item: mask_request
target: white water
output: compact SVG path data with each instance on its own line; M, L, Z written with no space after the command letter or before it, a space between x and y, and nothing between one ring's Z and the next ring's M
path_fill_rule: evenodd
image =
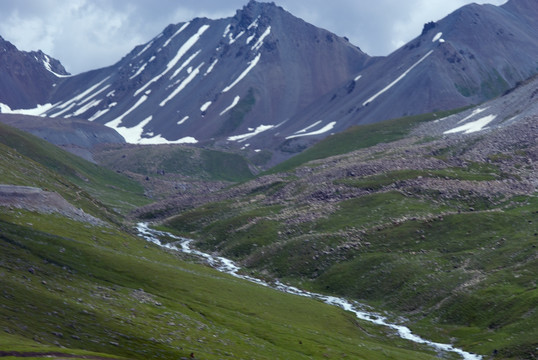
M307 297L320 300L330 305L337 306L347 311L353 312L356 316L359 319L371 322L375 324L385 326L395 330L401 338L417 343L430 346L439 351L446 352L453 352L461 355L464 360L481 360L482 356L466 352L449 344L436 343L422 338L412 333L410 329L404 326L390 323L387 318L381 315L361 309L363 306L355 302L351 302L342 298L314 293L281 283L277 279L274 284L270 284L262 280L246 275L238 274L241 268L232 261L223 257L214 256L191 248L192 239L178 237L172 234L155 230L149 228L147 223L139 223L137 226L138 233L147 240L161 247L186 253L204 258L210 266L220 271L242 279L250 281L260 285L273 288L286 293ZM171 243L163 244L159 238L161 236L176 239L179 247Z

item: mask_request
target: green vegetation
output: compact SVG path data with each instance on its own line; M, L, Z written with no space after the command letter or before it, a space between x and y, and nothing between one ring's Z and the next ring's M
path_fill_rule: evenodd
M120 212L125 212L134 208L149 203L143 195L143 190L142 186L126 177L87 161L63 150L41 139L3 124L0 124L0 145L5 145L0 149L4 155L0 159L1 172L0 183L34 186L44 188L56 189L69 200L71 200L65 191L61 191L58 187L78 187L88 194L85 202L94 202L93 198ZM42 175L38 176L33 171L38 171ZM46 170L36 164L32 162L42 165ZM76 190L72 194L81 192Z
M102 226L71 220L60 215L32 212L22 209L2 207L0 213L0 280L2 284L0 307L0 348L3 354L22 355L37 359L53 356L60 358L89 357L143 359L173 359L193 357L202 359L245 358L268 359L318 359L347 357L357 359L432 359L437 356L432 350L398 339L390 331L356 319L352 314L314 300L286 294L215 271L189 256L167 251L127 232L112 223ZM0 166L2 183L35 186L55 191L84 210L105 219L110 215L106 206L95 200L85 190L67 180L82 173L89 164L73 161L62 152L57 153L30 136L15 141L20 134L13 132L12 144L19 146L17 150L0 143ZM279 206L252 212L249 216L259 216L280 211ZM209 214L230 205L224 203L206 210ZM102 181L107 180L110 172L103 171ZM90 177L88 182L97 181L100 177ZM250 251L239 247L238 254ZM22 144L28 147L21 156Z
M201 180L231 181L235 182L248 180L253 177L246 159L237 154L212 150L208 150L176 145L146 145L142 146L126 145L112 145L99 152L96 157L100 164L114 170L124 172L131 172L147 176L163 177L163 175L179 175L192 181Z
M404 137L418 120L409 118L406 122L385 128L377 124L351 129L345 133L332 136L288 162L276 167L262 180L249 184L241 195L219 203L208 203L167 219L164 224L178 232L197 239L196 246L209 251L214 251L243 263L248 272L263 278L277 278L312 291L338 295L357 300L408 318L413 329L424 336L442 342L452 342L468 351L510 359L531 358L536 348L538 291L534 277L538 270L536 256L538 196L524 179L532 178L532 167L528 165L529 149L490 146L487 138L478 136L456 142L433 138L395 142L393 147L374 148L352 153L347 151Z
M270 173L288 171L308 162L313 160L326 158L332 156L344 154L357 150L370 147L380 143L386 143L395 141L403 138L408 135L411 129L421 123L438 119L466 110L468 107L449 111L443 111L395 119L372 124L356 126L352 127L345 131L328 137L294 157L280 164L269 170Z
M361 359L427 359L436 357L433 353L405 350L410 344L394 337L386 341L387 331L356 320L353 315L313 300L285 294L222 274L204 266L187 263L177 254L167 252L142 240L112 228L94 227L68 220L59 216L30 213L23 211L8 211L0 214L0 251L2 255L0 270L3 286L0 321L4 330L0 335L1 350L52 352L60 349L55 344L62 345L61 353L79 353L78 349L138 359L156 358L174 359L194 353L197 358L210 359L233 358L251 358L262 359L289 358L298 359L347 357Z

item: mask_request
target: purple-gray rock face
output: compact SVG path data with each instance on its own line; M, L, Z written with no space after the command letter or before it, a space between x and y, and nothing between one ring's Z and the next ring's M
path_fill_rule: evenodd
M55 83L57 83L61 77L68 74L60 62L39 51L26 52L18 50L14 45L0 37L0 102L5 104L15 109L22 108L31 108L48 101L51 92Z
M76 117L90 120L116 129L128 142L144 144L173 143L194 143L221 148L240 148L254 152L271 150L273 158L266 165L274 164L302 150L322 138L353 125L377 122L392 118L481 103L498 95L538 72L538 2L534 0L511 0L501 6L471 4L461 8L439 21L426 24L421 35L388 56L371 58L345 39L306 23L273 4L251 1L233 17L219 20L199 19L170 26L148 43L135 48L115 65L66 78L57 78L49 71L50 79L42 85L35 79L25 84L25 92L49 93L46 100L32 103L54 103L44 114L51 117Z
M332 131L339 132L353 125L377 122L393 118L461 107L472 104L478 104L497 96L538 72L538 2L533 0L511 0L501 6L471 4L461 8L439 21L426 24L421 35L388 56L379 60L342 86L319 99L305 111L298 113L280 132L285 133L295 133L312 123L312 119L320 120L318 128L333 124ZM288 137L287 148L298 147L305 139Z
M65 79L55 90L50 102L56 105L47 112L48 116L76 116L105 124L118 130L130 143L154 143L173 141L180 143L199 142L237 143L248 139L250 135L273 128L286 121L314 100L343 83L368 65L371 58L345 39L306 23L273 4L251 1L232 18L213 20L198 18L186 23L168 26L163 32L146 44L139 46L113 66Z

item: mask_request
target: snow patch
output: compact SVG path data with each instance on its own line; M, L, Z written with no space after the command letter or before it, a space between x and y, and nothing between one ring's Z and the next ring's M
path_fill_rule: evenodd
M152 116L149 116L141 122L135 126L130 128L119 126L119 121L117 126L111 126L111 123L107 123L106 125L114 128L119 134L123 136L127 143L137 144L141 140L143 131L145 126L152 120Z
M227 37L230 32L231 28L231 24L228 24L225 29L222 37L225 38Z
M440 40L443 34L442 32L439 32L433 37L432 42L435 42Z
M143 54L146 50L150 48L153 43L153 41L150 41L141 51L134 56L134 58L136 58Z
M271 33L271 26L268 26L268 27L265 31L260 37L256 43L252 46L251 50L253 51L257 51L260 49L263 44L264 39Z
M464 134L467 134L480 131L484 129L488 124L497 118L497 115L489 115L479 119L460 126L450 130L444 132L444 134L449 134L453 133L464 132Z
M145 145L149 145L170 144L194 144L198 143L198 139L197 141L194 137L186 137L176 140L171 141L164 138L160 135L159 135L149 138L141 138L138 144Z
M188 117L190 116L185 116L184 118L177 122L177 125L181 125L190 118Z
M327 132L333 129L336 124L337 123L333 121L322 128L318 130L312 132L295 135L290 136L286 137L286 139L290 139L299 137L310 136L319 135Z
M273 125L260 125L255 129L251 132L244 134L227 137L229 141L233 141L242 142L251 138L261 133L271 129L275 126Z
M229 45L233 44L238 39L246 32L242 31L234 38L233 36L230 32L229 37Z
M88 119L88 121L92 121L96 120L96 119L110 111L110 106L109 108L103 109L98 111Z
M200 107L200 111L203 112L207 111L207 110L212 103L213 102L209 101L205 103Z
M223 115L230 110L236 106L240 100L240 96L236 96L233 101L232 104L222 111L219 115L221 116Z
M201 51L202 50L198 50L198 51L189 57L173 74L170 78L171 80L177 76L185 67L189 65L189 64ZM190 74L192 71L192 67L188 67L190 68L186 71Z
M250 30L252 28L257 28L258 26L258 22L260 18L260 16L258 16L247 28L247 30Z
M128 78L131 80L135 78L142 73L145 69L147 65L147 63L144 63L137 71L135 74Z
M215 59L210 65L204 74L204 76L206 76L210 73L211 73L215 66L219 60L220 59Z
M420 59L414 64L395 80L373 96L364 102L362 105L365 106L376 99L376 98L382 94L387 91L400 81L410 72L423 61L434 52L431 49L429 52Z
M159 104L161 107L165 106L168 101L169 101L185 88L198 74L200 72L200 68L204 65L203 61L199 66L188 75L168 97Z
M201 36L209 27L209 25L202 25L195 34L184 43L180 48L176 54L173 59L171 59L167 65L165 70L160 74L155 77L148 82L141 88L135 92L134 96L136 96L147 88L151 84L157 81L162 77L167 74L170 70L176 66L180 60L191 47L198 41Z
M304 133L312 128L313 128L321 123L323 121L319 120L321 121L318 121L311 125L303 129L296 132L294 133L297 134Z
M115 119L105 124L107 126L113 128L117 130L123 119L124 118L129 114L135 110L143 103L147 100L148 96L144 95L135 103L136 104L124 113Z
M488 109L490 108L488 107L484 107L486 108L480 108L473 110L473 112L468 116L459 121L458 120L458 124L466 121L483 112Z
M224 89L223 88L222 93L224 93L230 90L238 83L256 66L259 61L261 57L261 53L258 53L256 57L256 58L249 62L249 66L243 71L235 81Z
M6 104L0 103L0 112L2 113L13 114L18 114L36 116L40 116L47 112L47 111L53 107L53 105L49 103L41 105L37 105L35 108L25 109L12 109Z
M57 77L63 78L67 77L71 77L73 75L62 75L57 73L52 70L52 67L50 63L50 58L46 55L44 55L45 60L43 60L43 63L46 70L47 70ZM36 59L37 61L37 58Z
M166 41L163 46L164 47L168 46L172 39L179 34L190 25L190 22L187 22L179 29L168 39Z
M55 106L55 108L64 109L70 105L74 106L76 102L78 102L87 96L100 86L111 77L109 76L87 89L83 92L67 101L59 105ZM54 115L51 115L51 117L57 116L60 114L58 113Z
M84 106L80 108L71 115L75 117L85 113L87 111L91 108L96 106L100 104L98 103L101 103L101 99L97 99L90 102Z

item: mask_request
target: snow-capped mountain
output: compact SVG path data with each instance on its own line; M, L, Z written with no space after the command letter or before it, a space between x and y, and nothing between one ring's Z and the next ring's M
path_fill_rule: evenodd
M149 42L135 48L117 64L70 77L58 77L56 67L47 69L48 57L34 57L49 78L42 84L34 79L25 84L28 94L36 87L41 97L30 96L24 102L11 100L0 92L0 102L20 107L49 103L37 112L45 116L87 119L116 129L128 142L142 144L175 143L195 143L222 148L239 148L255 152L271 150L273 158L267 164L274 164L304 149L319 139L357 124L377 122L392 118L481 103L498 95L538 72L538 2L534 0L511 0L501 6L471 4L461 8L439 21L426 24L421 35L388 56L372 58L346 40L295 17L273 3L251 1L231 18L215 20L198 18L186 23L171 25Z
M63 76L69 75L59 61L48 56L41 51L33 52L26 52L18 50L14 45L0 36L0 102L14 109L27 108L33 108L38 104L42 104L49 100L50 94L54 85Z
M115 65L69 78L57 86L50 100L53 105L45 113L52 117L79 117L105 124L117 130L129 143L157 143L238 142L282 124L315 99L344 82L371 62L371 58L345 39L306 23L273 4L250 1L243 9L238 11L234 17L216 20L198 18L186 23L168 26L163 32L146 44L137 47Z
M501 94L538 72L538 0L511 0L501 6L471 4L461 8L439 21L426 24L421 35L388 56L379 60L342 86L319 99L305 111L300 112L279 131L288 134L285 146L289 148L303 148L315 138L328 135L326 131L315 134L317 130L342 131L352 125L371 123L393 118L478 104Z

